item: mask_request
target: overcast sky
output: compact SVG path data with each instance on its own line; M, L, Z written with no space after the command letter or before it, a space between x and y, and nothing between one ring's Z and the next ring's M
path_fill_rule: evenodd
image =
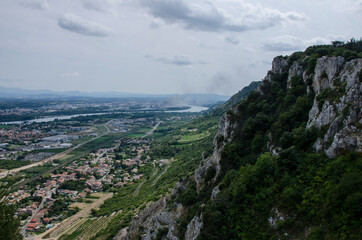
M46 89L58 91L78 90L83 91L112 91L142 93L207 93L232 94L253 81L262 79L270 68L273 57L279 55L286 55L299 50L304 50L308 45L328 43L332 40L348 40L353 37L359 39L362 35L362 0L274 0L79 0L0 0L0 87L19 87L27 89Z

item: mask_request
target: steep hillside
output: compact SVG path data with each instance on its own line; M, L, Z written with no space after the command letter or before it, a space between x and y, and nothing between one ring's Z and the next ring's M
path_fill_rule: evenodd
M206 117L214 116L221 117L221 115L225 113L228 110L236 107L240 102L242 100L249 95L250 92L258 88L262 82L260 81L255 81L253 82L252 82L237 93L233 95L230 99L223 104L219 106L214 107L216 108L210 110L210 114Z
M288 57L276 57L273 61L272 67L257 91L253 91L235 107L228 110L219 121L217 133L213 142L214 149L211 156L202 160L200 166L190 178L181 180L174 189L172 195L162 199L142 211L132 221L128 228L118 234L117 239L213 239L359 239L362 234L361 228L362 174L361 114L362 74L362 41L351 41L346 43L336 42L329 46L313 46L302 52L295 53Z

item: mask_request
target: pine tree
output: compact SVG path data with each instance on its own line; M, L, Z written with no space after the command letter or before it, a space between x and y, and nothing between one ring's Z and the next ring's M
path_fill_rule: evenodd
M8 205L8 200L7 196L8 192L6 188L5 187L0 185L0 238L6 240L13 240L22 239L22 237L19 232L19 228L20 224L18 218L14 217L15 209L16 208L12 205Z

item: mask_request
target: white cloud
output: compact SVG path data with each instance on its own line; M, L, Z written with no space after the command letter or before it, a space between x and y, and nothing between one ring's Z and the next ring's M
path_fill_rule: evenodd
M100 24L95 22L89 21L79 16L72 14L65 14L58 19L58 26L62 28L63 29L73 32L84 35L100 37L105 37L110 35L113 31L110 29Z
M307 46L316 45L321 45L330 44L331 42L332 41L337 39L333 38L327 39L320 37L315 37L317 38L310 39L305 41L305 45Z
M298 37L287 35L282 35L284 36L280 36L272 38L271 38L263 43L263 48L269 51L274 51L278 52L282 51L298 51L303 50L307 47L313 45L317 45L330 44L332 40L330 40L320 37L309 39L304 40L304 39Z
M264 43L264 49L271 51L292 51L301 50L303 49L305 45L304 41L300 38L288 35L283 35L285 36L280 36L270 39Z
M307 17L303 14L295 12L282 12L276 9L264 7L259 4L252 4L245 1L227 1L217 0L213 1L209 0L192 1L180 0L140 0L141 4L145 7L152 16L163 20L167 23L172 24L176 23L181 24L186 28L202 31L220 31L241 32L259 29L265 29L280 25L287 22L307 21Z
M65 77L78 77L81 75L77 72L72 72L74 73L63 73L62 76Z

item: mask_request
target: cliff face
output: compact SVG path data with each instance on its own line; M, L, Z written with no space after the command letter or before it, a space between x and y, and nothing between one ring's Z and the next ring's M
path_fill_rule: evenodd
M362 122L361 115L361 109L362 105L361 100L362 88L361 81L358 75L362 67L362 59L355 59L346 63L342 57L328 58L325 57L318 59L312 85L315 92L320 94L317 95L312 108L309 113L308 127L316 126L318 129L325 128L326 132L323 137L319 137L314 145L316 151L324 151L328 157L335 157L338 152L342 150L355 151L362 152L361 131L361 126ZM330 96L326 96L327 99L317 98L327 92Z
M297 94L294 100L296 109L304 107L306 119L298 122L299 114L294 112L294 122L302 123L304 121L305 136L309 136L307 132L318 131L318 137L313 138L312 147L314 152L323 153L330 158L334 158L342 152L347 151L362 152L361 108L362 80L362 58L347 61L342 57L325 57L316 58L314 64L309 55L297 61L293 61L284 57L277 57L273 60L272 68L267 74L258 90L258 94L266 96L267 91L274 91L272 86L276 81L282 85L280 78L285 78L285 94L287 99L289 93L299 91L299 95L312 99L312 105L304 104ZM246 110L239 106L226 112L221 118L218 125L218 131L213 142L214 149L211 157L203 160L193 176L196 186L196 194L207 195L203 201L211 206L220 204L218 197L221 191L220 183L226 168L223 164L225 149L234 143L243 141L243 137L247 138L255 127L256 137L251 137L253 145L265 141L265 147L254 151L269 151L271 156L278 156L283 149L283 140L275 139L275 135L283 137L283 133L277 134L277 125L284 122L287 115L283 115L277 123L266 120L263 114L257 113L247 119L243 119L246 112L252 112L252 102ZM199 202L200 210L190 220L182 237L179 231L180 227L179 222L183 215L188 211L188 207L183 206L177 202L177 196L172 208L167 207L166 200L161 200L142 211L132 222L124 239L130 239L141 225L146 229L145 234L141 235L141 239L153 239L161 228L166 228L164 236L168 239L197 239L210 220L202 214L205 203ZM275 230L278 239L289 237L288 233L284 230L280 230L279 222L288 218L293 219L292 214L284 212L275 205L269 206L269 215L267 219L270 228ZM179 182L172 193L176 196L187 188L187 184ZM264 100L263 111L268 112L267 108L268 102ZM243 156L243 149L252 150L248 147L240 149L238 155ZM295 86L296 79L301 79L302 85ZM292 163L288 167L294 170L297 163ZM292 135L296 138L302 138L293 132L286 136ZM214 169L215 171L210 178L209 169ZM268 92L269 95L276 99L279 98ZM237 192L242 190L233 189L232 191ZM266 127L260 127L265 123ZM252 120L256 121L253 126Z
M362 152L361 131L362 120L360 115L362 106L361 99L362 89L361 80L359 76L362 66L362 59L355 59L347 62L343 57L322 57L318 59L313 73L308 73L302 63L295 62L288 68L287 60L278 57L273 60L273 67L264 80L270 81L273 74L288 71L288 88L290 88L291 79L295 76L301 77L305 83L312 81L312 84L308 86L308 92L314 92L315 94L313 105L309 112L309 118L307 124L307 128L315 127L325 132L323 136L319 137L315 143L314 148L316 152L324 152L329 157L334 157L342 150L355 151Z

